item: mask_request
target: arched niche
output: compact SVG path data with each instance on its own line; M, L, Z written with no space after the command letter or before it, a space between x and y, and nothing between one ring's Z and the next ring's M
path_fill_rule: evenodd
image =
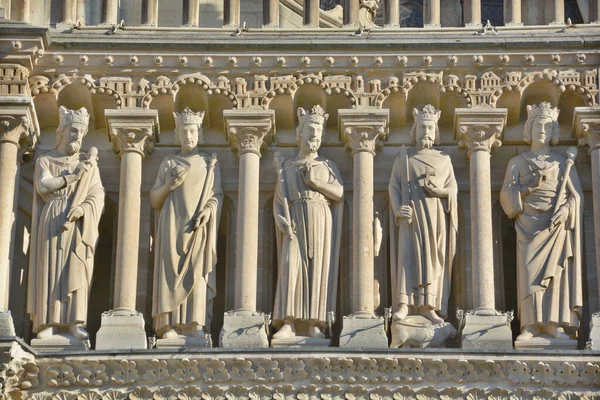
M33 98L39 125L41 130L48 128L57 127L59 123L58 103L55 95L50 93L37 94L34 98Z
M455 91L447 91L440 96L439 108L441 112L441 116L439 122L439 127L448 127L452 128L454 121L455 108L466 108L469 104L467 98Z
M316 105L321 105L325 110L327 100L325 90L321 86L313 84L303 84L294 94L294 105L293 109L296 110L300 107L309 110ZM294 122L296 126L298 122L297 114L294 110L294 115L295 117Z
M286 95L277 95L269 102L268 109L274 110L275 112L276 130L288 130L294 128L294 119L295 113L293 107L293 101L291 97Z
M553 107L557 107L559 100L559 95L560 95L558 87L548 81L539 81L531 83L524 91L521 98L520 115L520 121L525 121L527 118L527 112L526 107L529 105L537 105L543 101L550 102Z
M202 86L195 84L183 84L179 89L175 97L175 109L178 113L182 111L187 107L188 107L195 112L208 110L208 96L206 91ZM205 116L204 123L208 123L207 116Z
M351 102L349 98L341 94L333 94L326 97L326 105L325 110L330 115L326 123L326 127L329 133L333 132L333 134L326 134L324 139L324 141L328 143L335 142L339 142L338 131L338 115L339 109L347 109L351 108Z
M154 109L158 111L159 121L161 131L166 131L175 129L175 123L173 115L174 109L174 104L173 97L167 94L162 94L152 98L149 107L150 109Z
M440 98L440 88L437 82L432 83L428 82L419 81L408 92L406 107L406 114L408 117L406 123L412 125L413 121L412 112L413 108L421 108L429 103L439 110Z
M233 109L233 102L227 97L223 95L219 94L214 94L208 97L208 102L209 106L208 108L209 112L207 113L209 118L209 122L204 124L212 129L224 130L223 112L224 110Z
M111 96L107 94L97 94L93 95L92 94L93 113L95 117L95 129L105 128L105 109L117 109L118 107L116 100Z
M503 92L499 98L496 104L496 108L508 108L507 125L509 126L518 125L520 118L520 94L514 90L509 92L507 91Z
M574 107L585 107L586 103L583 98L581 94L576 91L566 91L561 94L559 98L558 105L560 112L559 116L558 121L562 129L561 130L569 131L572 129L572 125L574 112Z
M387 97L382 104L382 109L390 109L390 122L389 124L390 130L398 130L402 128L406 125L406 102L405 98L402 94L398 93L394 93Z
M78 82L73 82L63 87L58 94L57 102L59 107L63 106L69 109L76 110L85 107L90 115L90 127L97 127L97 117L94 112L94 108L91 94L89 88Z

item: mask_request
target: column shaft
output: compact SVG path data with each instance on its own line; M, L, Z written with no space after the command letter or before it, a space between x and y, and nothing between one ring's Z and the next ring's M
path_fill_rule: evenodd
M142 6L143 12L143 19L142 24L149 26L158 26L158 0L143 0Z
M345 0L344 5L344 25L358 26L359 22L359 16L360 4L359 0Z
M304 25L308 26L319 27L319 15L320 9L319 4L319 0L304 0Z
M396 27L400 25L399 0L387 0L385 3L385 26Z
M246 152L240 155L239 170L239 182L238 203L236 261L235 286L236 290L235 305L236 311L256 311L257 281L258 239L258 212L260 168L260 158L258 154L251 152Z
M521 6L521 0L510 0L511 5L510 10L510 20L507 25L522 25Z
M183 21L183 25L195 27L198 27L200 23L200 17L199 6L200 8L199 0L187 0L186 4L187 6L187 19ZM184 14L185 16L185 11Z
M440 8L440 0L428 0L428 7L429 14L427 17L428 22L424 25L433 27L440 26L441 9Z
M471 194L470 198L471 230L472 279L473 289L473 301L475 309L495 310L494 264L493 255L493 237L491 209L490 158L490 153L486 151L474 151L470 157L470 182Z
M554 0L554 17L553 21L550 22L550 24L564 24L565 22L564 1L565 0Z
M595 23L600 23L600 0L594 0L595 2ZM593 17L591 15L590 20L594 21L593 20Z
M373 173L374 158L373 154L367 151L358 151L353 157L354 176L353 181L353 274L354 298L353 313L363 314L367 317L374 315L374 264L373 241Z
M594 225L595 241L596 263L596 268L598 284L598 290L600 294L600 147L596 147L591 153L592 175L592 181L594 212Z
M21 11L21 21L24 22L30 22L31 4L31 0L22 0Z
M77 4L78 0L63 0L63 22L66 23L74 23L76 22L77 14Z
M241 10L240 5L240 0L224 0L224 26L232 27L240 25L240 14Z
M9 287L11 267L10 252L11 254L12 235L14 220L14 203L17 173L18 169L17 160L19 147L17 143L8 140L0 142L0 180L2 183L2 190L0 190L0 311L8 310L9 296Z
M116 258L114 304L114 308L126 308L135 310L136 304L139 238L141 197L142 155L136 151L124 151L121 156L121 164L120 179L117 241Z
M481 25L482 21L481 14L481 0L470 0L470 15L467 17L469 18L466 22L466 26Z
M279 27L279 0L263 0L263 26L268 27Z
M119 0L105 0L104 7L104 23L114 25L118 23L118 8Z

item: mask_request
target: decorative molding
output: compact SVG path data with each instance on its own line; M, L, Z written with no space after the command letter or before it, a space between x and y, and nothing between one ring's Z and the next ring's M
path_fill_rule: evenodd
M338 112L338 124L340 131L340 138L345 144L346 149L350 151L353 155L359 152L365 151L375 155L381 148L389 130L389 110L385 109L381 110L375 109L366 110L354 109L340 109Z
M143 156L147 153L151 153L154 147L154 143L158 141L158 112L154 110L128 109L120 110L106 110L105 116L107 129L112 146L113 152L121 157L125 152L135 152Z
M0 143L10 143L16 146L21 156L26 153L32 154L37 147L40 131L37 118L33 104L33 99L28 96L0 96Z
M275 114L274 110L258 110L254 111L232 110L225 110L223 113L225 127L228 140L231 146L231 150L238 153L238 157L248 152L256 154L260 157L263 150L272 142L275 132Z
M492 149L501 146L502 137L508 114L508 110L504 108L491 109L487 108L472 108L468 109L460 108L455 109L454 124L454 133L457 140L459 149L467 149L469 158L473 152L480 151L484 151L490 153Z
M576 107L574 112L573 125L574 123L573 130L574 136L578 139L578 143L582 147L588 146L590 154L595 150L600 148L600 107Z

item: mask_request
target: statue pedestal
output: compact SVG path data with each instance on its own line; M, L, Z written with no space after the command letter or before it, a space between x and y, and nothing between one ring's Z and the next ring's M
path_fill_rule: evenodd
M156 349L174 349L172 350L181 349L203 349L207 347L206 343L206 339L203 337L196 337L183 335L179 335L179 336L171 338L157 339L156 344Z
M391 326L392 340L389 348L396 348L401 347L408 348L412 347L417 348L434 348L445 347L445 343L447 339L455 337L457 332L455 328L448 322L434 325L429 319L419 315L410 315L402 320L398 320L394 319Z
M0 337L15 337L16 335L14 327L14 324L11 313L8 309L8 311L0 311Z
M515 341L515 349L520 350L541 350L552 349L573 350L577 350L578 341L571 339L557 339L548 335L543 335L541 336L533 337L532 339L523 341L524 340L519 340Z
M600 312L598 313L594 313L591 318L590 325L590 332L589 341L591 341L591 350L600 350Z
M134 310L124 309L117 309L103 313L101 320L101 326L97 334L96 345L96 350L138 349L147 349L148 344L145 330L143 315Z
M340 334L340 347L359 348L388 348L388 338L385 329L383 317L375 316L372 318L355 318L351 316L349 317L344 317L342 330Z
M233 312L231 313L226 313L224 317L223 327L220 333L220 345L224 348L265 348L269 347L269 342L267 334L265 316L261 313L254 312L247 315Z
M304 336L292 336L287 338L277 339L273 338L271 341L271 347L286 348L316 347L329 347L331 344L331 340L326 338L316 338Z
M83 341L77 339L69 333L59 333L48 338L40 339L36 338L31 340L31 347L37 351L44 352L82 351L89 351L89 341L87 344Z
M513 348L512 341L512 332L509 323L509 319L506 314L492 315L488 315L466 314L465 319L464 326L462 330L461 348L466 349L492 349L496 350L507 349L509 350Z

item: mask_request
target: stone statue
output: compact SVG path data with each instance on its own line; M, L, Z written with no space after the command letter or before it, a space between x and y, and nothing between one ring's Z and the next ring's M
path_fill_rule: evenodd
M550 145L559 142L558 110L545 101L538 105L527 106L528 119L525 125L524 140L531 145L529 150L511 159L508 165L500 197L501 204L508 217L516 219L515 226L517 234L517 280L518 312L522 332L516 341L527 341L547 333L554 339L570 339L569 333L575 336L581 314L582 300L582 268L581 239L583 203L583 194L576 169L572 168L577 149L568 149L567 156L551 151Z
M94 253L98 238L98 225L103 210L105 193L97 165L97 148L91 148L88 154L80 152L83 138L87 134L90 115L86 109L70 110L61 106L59 110L60 116L55 149L40 157L35 164L31 243L28 282L28 310L33 322L33 328L39 339L47 339L65 330L78 340L88 340L88 334L85 328L87 317L89 296L94 264Z
M322 139L324 123L328 117L320 105L309 110L298 108L299 125L296 134L299 151L295 157L285 160L277 155L275 161L278 173L274 199L274 215L276 224L278 257L278 277L273 315L274 325L281 327L273 339L282 339L297 336L297 322L304 321L308 326L307 336L323 339L327 312L335 310L343 205L343 183L335 163L318 153Z
M159 338L171 339L179 336L204 339L204 329L209 327L212 314L212 302L216 294L217 235L223 198L219 166L215 153L211 156L199 151L197 146L202 140L202 124L204 112L193 112L187 107L182 113L174 113L176 123L175 140L181 147L181 153L166 157L160 165L158 175L150 194L151 205L158 213L155 240L155 258L153 308L154 327Z
M420 315L425 325L436 325L444 323L442 316L447 316L448 301L451 282L453 260L456 252L457 228L457 186L450 157L442 151L435 150L432 146L440 141L438 123L441 113L431 105L426 105L421 110L413 109L414 123L411 134L415 147L407 149L402 147L400 154L395 158L389 184L389 194L391 210L390 232L393 321L404 321L408 315Z

